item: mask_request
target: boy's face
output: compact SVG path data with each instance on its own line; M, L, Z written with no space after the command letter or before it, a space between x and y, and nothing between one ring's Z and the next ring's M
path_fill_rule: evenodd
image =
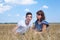
M26 18L26 19L29 23L32 19L32 15L27 15Z

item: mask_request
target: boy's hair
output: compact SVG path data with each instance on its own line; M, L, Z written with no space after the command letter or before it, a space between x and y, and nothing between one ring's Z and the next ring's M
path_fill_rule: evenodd
M31 12L27 12L26 15L27 18L27 15L32 15L32 13Z
M43 11L41 10L39 10L39 12L38 10L36 14L38 15L39 13L42 17L40 21L46 20L45 19L45 15Z

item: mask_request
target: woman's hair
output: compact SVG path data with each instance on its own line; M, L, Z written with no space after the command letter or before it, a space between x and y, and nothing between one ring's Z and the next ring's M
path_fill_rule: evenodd
M45 20L45 16L43 11L42 10L38 10L40 11L36 11L38 12L35 14L40 15L42 16L40 22L44 20ZM38 19L37 20L38 22Z

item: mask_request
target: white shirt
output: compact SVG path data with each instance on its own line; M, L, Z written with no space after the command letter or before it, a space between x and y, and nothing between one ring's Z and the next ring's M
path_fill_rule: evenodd
M29 25L27 25L25 24L25 20L23 21L19 21L17 25L18 27L19 28L15 31L21 33L26 33L24 32L28 31L31 26L31 22L30 21Z

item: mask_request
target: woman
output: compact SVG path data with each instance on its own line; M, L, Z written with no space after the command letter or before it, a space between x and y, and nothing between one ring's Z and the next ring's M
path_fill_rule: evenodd
M43 11L41 10L39 10L36 14L37 19L34 23L33 25L34 25L33 29L38 32L46 32L48 25L49 25L47 21L45 21L45 16Z

